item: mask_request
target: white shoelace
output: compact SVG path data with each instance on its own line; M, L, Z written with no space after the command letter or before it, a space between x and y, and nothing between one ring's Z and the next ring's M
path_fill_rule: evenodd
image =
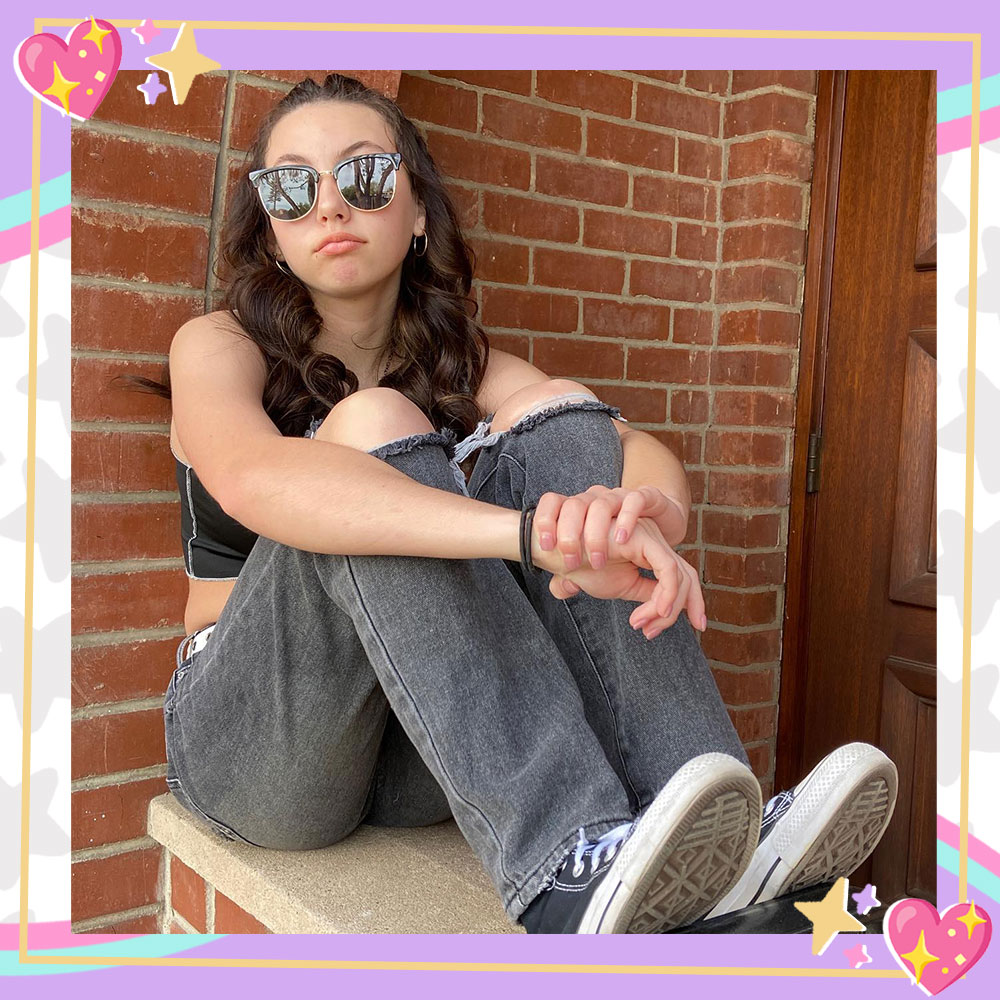
M634 822L628 822L620 825L605 833L596 842L588 842L584 836L584 827L579 827L579 836L574 853L573 876L578 877L584 872L584 857L589 851L592 874L597 870L603 854L609 859L613 857L633 828Z

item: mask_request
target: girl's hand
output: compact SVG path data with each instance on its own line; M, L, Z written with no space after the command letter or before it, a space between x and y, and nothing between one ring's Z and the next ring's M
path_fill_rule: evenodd
M601 570L607 560L607 541L612 521L617 518L616 535L619 542L624 541L631 533L640 517L646 517L657 523L666 516L675 517L678 507L656 487L644 485L634 489L610 488L596 483L581 494L567 496L551 491L542 495L537 504L534 521L543 551L559 550L568 569L575 569L585 565Z
M641 602L629 616L630 626L642 628L647 639L653 638L676 622L681 610L685 610L692 625L702 631L706 629L705 604L696 570L667 543L656 524L647 518L640 518L624 543L616 542L617 522L609 530L607 541L608 559L604 568L583 567L570 571L560 568L549 584L551 594L560 599L565 599L583 590L592 596L604 599L622 599ZM539 553L534 563L547 569L545 554ZM639 567L652 571L657 579L651 580L639 573Z

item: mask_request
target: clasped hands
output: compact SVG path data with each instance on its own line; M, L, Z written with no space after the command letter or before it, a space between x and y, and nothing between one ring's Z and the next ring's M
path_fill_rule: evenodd
M669 511L673 502L656 487L610 488L596 484L581 494L566 496L551 491L540 496L532 526L532 558L536 565L553 573L549 586L552 595L562 600L582 591L603 599L622 599L640 602L629 617L629 623L651 640L675 623L681 610L685 610L692 625L704 632L707 624L704 600L696 570L668 544L656 521ZM639 574L640 567L654 572L655 581Z

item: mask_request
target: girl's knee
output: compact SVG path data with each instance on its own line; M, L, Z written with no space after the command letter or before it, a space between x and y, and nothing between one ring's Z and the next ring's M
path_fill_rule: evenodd
M587 398L597 400L596 395L584 385L569 379L556 378L522 387L506 398L495 413L490 428L491 432L508 429L531 412L557 405L564 400L568 401Z
M368 451L387 441L409 435L433 431L430 421L419 407L397 390L387 387L372 387L352 393L334 406L315 432L315 438Z

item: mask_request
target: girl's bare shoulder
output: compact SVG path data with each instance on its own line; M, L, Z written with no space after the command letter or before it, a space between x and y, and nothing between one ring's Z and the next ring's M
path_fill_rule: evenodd
M230 310L216 310L191 319L178 329L171 344L170 353L172 359L181 357L190 362L206 361L217 362L223 357L231 358L238 364L247 365L263 374L266 367L263 352L242 326L236 316Z

